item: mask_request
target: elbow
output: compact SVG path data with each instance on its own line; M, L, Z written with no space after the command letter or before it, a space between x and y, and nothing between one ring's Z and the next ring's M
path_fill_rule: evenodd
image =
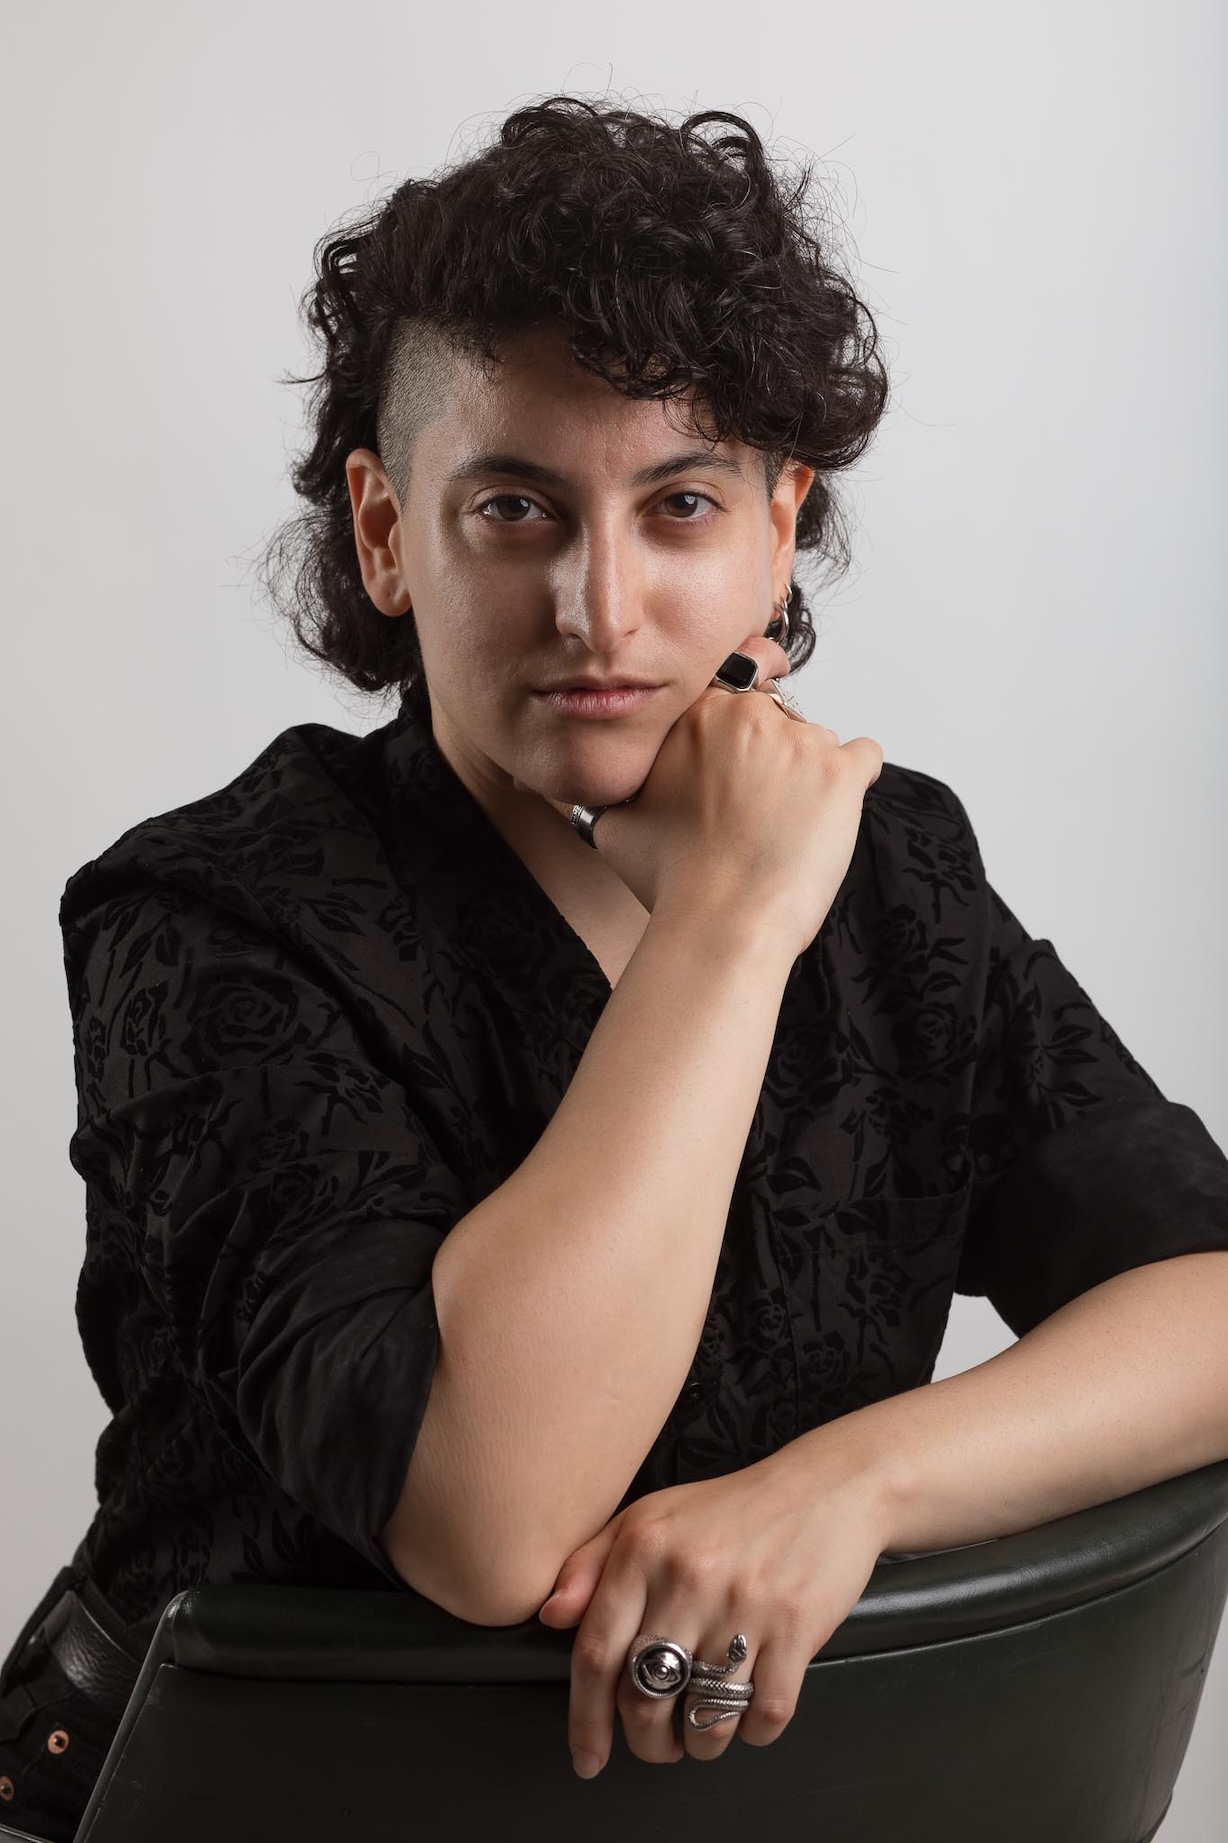
M379 1535L379 1545L398 1575L411 1588L462 1621L481 1627L515 1626L533 1619L551 1593L558 1572L514 1575L475 1564L465 1565L452 1549L445 1567L438 1556L408 1551L389 1526Z

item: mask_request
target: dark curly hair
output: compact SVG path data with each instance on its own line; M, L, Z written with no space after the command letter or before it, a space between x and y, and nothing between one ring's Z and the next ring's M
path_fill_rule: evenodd
M404 505L415 436L439 396L452 349L495 366L503 340L548 320L565 325L576 362L630 398L687 398L697 424L712 442L735 438L762 451L768 497L792 456L817 471L797 519L796 549L816 553L841 572L851 559L847 531L828 478L864 453L886 405L888 386L872 315L821 246L808 162L793 180L775 171L754 128L741 117L714 109L690 115L677 127L648 115L556 94L507 116L493 145L435 177L406 180L360 220L321 239L315 250L316 277L299 308L324 350L321 371L284 382L310 385L310 447L292 467L291 481L309 509L278 529L260 559L260 581L306 651L366 693L398 687L403 703L429 710L414 616L393 619L379 613L361 582L344 462L358 446L377 451ZM793 670L808 660L816 641L804 593L794 581L788 650ZM724 131L709 140L699 131L709 124Z

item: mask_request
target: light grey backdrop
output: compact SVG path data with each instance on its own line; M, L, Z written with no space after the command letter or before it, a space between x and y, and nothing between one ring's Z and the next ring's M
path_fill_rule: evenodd
M364 731L388 714L333 690L294 658L252 588L257 544L293 506L283 468L300 430L300 397L277 378L307 368L294 308L321 233L397 181L463 155L511 108L560 88L667 110L718 107L744 112L785 153L818 153L856 273L881 322L896 399L847 496L858 532L855 568L825 606L816 656L796 682L808 714L953 784L976 826L990 878L1033 935L1048 937L1145 1068L1228 1145L1224 684L1225 303L1225 12L1212 0L1036 0L1024 10L955 0L691 7L471 4L461 9L271 0L177 5L45 3L9 12L3 109L5 398L5 1032L0 1404L7 1502L0 1588L1 1651L93 1514L92 1448L106 1418L77 1342L72 1303L83 1238L83 1185L66 1160L76 1107L56 905L67 876L136 821L222 786L289 724L310 719ZM1228 1818L1228 1643L1221 1639L1164 1843L1221 1843ZM968 1368L1010 1341L991 1310L958 1301L938 1374Z

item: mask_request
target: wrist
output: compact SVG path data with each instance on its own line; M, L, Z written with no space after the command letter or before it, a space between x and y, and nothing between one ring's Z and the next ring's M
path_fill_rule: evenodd
M726 898L709 886L694 887L678 884L661 894L651 913L649 927L655 932L684 933L718 968L722 961L749 959L766 975L778 974L782 986L800 952L793 929L761 904L748 903L742 895Z
M856 1410L808 1431L772 1455L771 1461L794 1475L804 1489L813 1490L817 1479L825 1491L837 1492L846 1498L860 1526L871 1531L878 1554L892 1552L897 1545L901 1521L902 1478L890 1455L872 1438L872 1429L858 1419L868 1411Z

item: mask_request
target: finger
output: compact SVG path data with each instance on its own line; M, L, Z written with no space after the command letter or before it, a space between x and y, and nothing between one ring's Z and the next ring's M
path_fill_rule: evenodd
M884 764L884 752L881 745L873 738L862 736L851 739L842 746L844 750L852 753L858 761L866 767L872 766L874 771L870 776L868 785L873 785L878 779Z
M628 1748L637 1757L651 1763L678 1762L684 1757L684 1749L675 1730L679 1700L677 1692L668 1696L650 1696L641 1689L631 1674L629 1659L635 1638L642 1634L654 1634L685 1646L687 1640L680 1635L684 1629L677 1615L662 1617L646 1610L639 1626L624 1648L622 1668L617 1679L616 1704Z
M708 1760L716 1758L724 1752L746 1720L746 1712L725 1711L705 1705L712 1698L719 1699L720 1689L715 1685L689 1686L684 1697L681 1731L685 1752L697 1759ZM713 1627L695 1652L696 1659L718 1667L729 1663L728 1650L734 1634L727 1624L719 1633ZM759 1693L758 1657L751 1643L745 1658L728 1671L726 1680L737 1683L753 1682L756 1690L749 1706L753 1707ZM750 1633L743 1628L743 1635L750 1641ZM699 1725L692 1725L692 1711Z
M760 668L760 682L770 677L781 678L787 676L791 669L789 657L778 643L759 633L748 636L735 650L754 659ZM713 676L722 662L718 661Z
M683 1752L673 1732L674 1698L654 1698L644 1695L632 1684L626 1663L636 1636L663 1628L644 1624L647 1592L644 1574L632 1566L608 1567L572 1645L569 1743L574 1757L587 1752L604 1765L609 1756L616 1712L622 1717L626 1741L632 1754L650 1763L680 1760Z
M771 698L791 720L807 723L805 715L776 679L769 679L762 682L757 688ZM812 726L818 728L822 726Z
M794 1715L806 1681L806 1672L814 1652L798 1650L796 1643L768 1637L755 1655L752 1677L755 1689L747 1710L734 1722L728 1724L742 1740L756 1746L765 1746L778 1739ZM746 1678L744 1665L735 1673L738 1678Z
M616 1517L591 1539L568 1557L558 1575L552 1593L539 1611L539 1618L549 1625L563 1630L577 1623L587 1610L600 1579L619 1530L620 1518Z
M764 645L770 649L771 663L770 675L774 677L785 677L791 669L791 658L780 641L765 634L761 630L747 637L747 643L756 646Z

